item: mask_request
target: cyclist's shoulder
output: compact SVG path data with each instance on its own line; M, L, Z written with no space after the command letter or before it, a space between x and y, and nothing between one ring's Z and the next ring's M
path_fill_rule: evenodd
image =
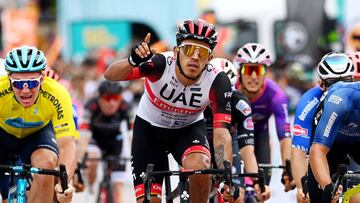
M245 95L240 92L236 90L235 89L232 93L232 97L231 98L232 104L235 104L239 102L239 101L243 101L248 104L250 105L250 101L249 100Z
M99 109L98 100L100 98L96 97L93 97L86 101L85 106L84 104L84 109L89 111L94 112L98 110Z
M61 84L55 80L52 79L47 77L44 77L44 80L42 84L40 94L41 98L46 99L53 103L56 99L58 103L64 102L70 100L70 104L71 104L71 100L70 95L66 88Z
M329 88L327 96L334 94L353 95L353 96L358 95L360 94L360 82L337 82Z
M163 52L154 54L154 55L151 59L151 63L152 61L155 65L160 66L158 65L164 66L168 65L169 66L173 64L175 64L175 58L173 52L169 51L165 52Z
M275 95L279 95L287 97L286 96L285 92L274 80L267 78L266 78L264 82L265 87L263 91L264 91L263 94Z
M299 101L298 107L299 109L299 106L306 106L310 103L315 103L315 104L319 103L320 99L322 96L324 92L322 91L320 87L316 86L306 91L301 97Z
M60 83L57 81L53 79L48 77L44 77L43 83L42 85L42 89L47 89L53 91L55 93L64 93L65 90L66 94L68 92L66 88Z
M4 95L8 93L12 92L8 76L6 75L2 76L0 76L0 93L1 95L5 94Z

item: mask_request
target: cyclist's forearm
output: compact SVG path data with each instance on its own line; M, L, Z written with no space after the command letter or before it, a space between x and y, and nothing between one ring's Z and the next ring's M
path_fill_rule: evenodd
M114 81L125 80L129 73L132 71L133 67L134 66L131 66L127 59L123 59L118 61L117 61L110 65L106 70L104 74L104 76L106 79Z
M59 164L64 164L66 167L69 181L70 180L73 178L74 172L76 168L76 143L74 137L62 137L57 140L59 149Z
M331 179L329 169L327 158L327 154L329 150L329 149L322 145L316 143L311 146L310 151L310 156L309 154L310 160L310 165L315 178L321 187L323 188L330 183L331 183Z
M215 161L217 165L219 168L223 168L223 161L225 160L229 160L232 164L232 140L229 132L228 129L224 128L214 128L213 133L214 133L213 140L214 147Z
M84 131L80 131L80 136L77 142L77 151L76 160L81 162L83 159L87 151L88 146L91 138L91 133L90 131L86 132Z
M301 179L306 173L307 171L308 162L307 161L305 152L297 148L293 147L292 146L291 157L291 164L292 174L297 188L302 188Z
M240 150L241 156L244 163L245 172L250 173L257 173L258 171L257 161L254 152L254 146L250 145L249 145L242 147Z
M285 164L286 159L290 160L291 154L291 143L292 139L290 138L285 138L280 141L281 152L282 162L284 166Z

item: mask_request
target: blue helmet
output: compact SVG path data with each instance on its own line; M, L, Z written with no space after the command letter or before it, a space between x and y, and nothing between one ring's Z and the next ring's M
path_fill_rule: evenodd
M5 69L8 73L19 72L36 72L45 70L47 63L46 64L46 59L43 52L39 50L35 47L29 46L20 46L22 47L17 47L13 49L7 54L5 62Z

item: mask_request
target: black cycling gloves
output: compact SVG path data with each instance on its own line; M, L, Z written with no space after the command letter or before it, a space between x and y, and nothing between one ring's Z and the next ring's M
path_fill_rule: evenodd
M331 196L333 195L332 192L335 186L335 184L333 183L329 183L331 184L326 185L323 191L322 199L322 203L330 203L333 197Z
M149 45L144 42L137 44L132 47L130 55L128 58L128 62L133 66L138 66L142 63L148 61L153 55L154 54L150 50L150 54L143 58L140 57L135 51L137 48L143 46L144 48L143 43L147 45L149 48L150 49L150 48Z

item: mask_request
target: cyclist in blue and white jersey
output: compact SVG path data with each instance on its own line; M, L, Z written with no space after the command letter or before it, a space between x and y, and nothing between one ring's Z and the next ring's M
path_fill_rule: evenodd
M306 175L308 165L306 155L308 153L310 146L310 141L313 134L313 121L317 107L320 102L320 98L327 89L333 84L339 81L352 81L353 79L354 69L350 67L352 63L346 54L340 53L329 53L323 56L317 67L317 74L319 78L319 85L310 89L301 97L294 116L294 122L292 130L293 134L291 158L293 176L297 187L297 198L298 202L308 202L308 197L303 192L301 182L301 178Z
M310 149L309 160L311 168L308 172L308 176L310 199L311 202L330 202L331 200L331 191L333 191L334 187L331 177L336 171L339 164L346 163L346 158L349 154L356 163L360 163L360 124L360 82L349 83L339 82L332 86L320 104L320 109L321 117L316 116L315 122L317 126L314 134L314 138ZM359 198L359 195L354 195L350 202L359 202L360 199L352 199ZM339 198L338 193L342 191L341 187L337 189L337 194L332 200L335 201ZM314 186L321 186L320 190Z

